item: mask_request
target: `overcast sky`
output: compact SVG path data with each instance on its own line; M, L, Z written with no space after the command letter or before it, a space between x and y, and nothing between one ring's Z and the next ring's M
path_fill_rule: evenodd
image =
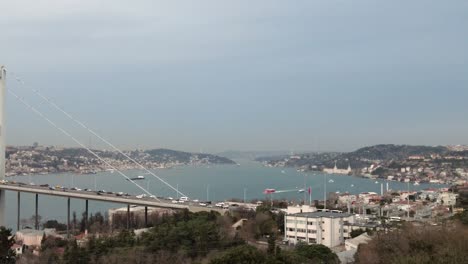
M166 147L180 150L214 152L226 150L351 150L364 146L382 143L439 145L468 143L468 0L438 1L397 1L328 1L251 1L210 1L30 0L16 0L0 3L0 63L22 78L27 86L22 87L10 77L7 85L85 143L98 147L104 146L35 97L30 88L39 89L75 116L121 147L128 148ZM12 96L7 96L7 143L18 145L38 143L71 146L75 144L17 102Z

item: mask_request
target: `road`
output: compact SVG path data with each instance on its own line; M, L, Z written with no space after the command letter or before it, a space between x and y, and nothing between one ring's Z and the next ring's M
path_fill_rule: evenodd
M77 199L99 201L126 204L149 207L154 207L176 209L187 209L192 212L211 211L215 211L223 214L228 210L216 207L200 206L198 203L189 201L183 203L161 197L157 198L145 197L139 198L136 196L127 194L108 192L101 192L93 190L68 189L68 188L32 185L30 185L23 183L2 181L0 184L0 189L11 191L33 193L43 195L56 196Z

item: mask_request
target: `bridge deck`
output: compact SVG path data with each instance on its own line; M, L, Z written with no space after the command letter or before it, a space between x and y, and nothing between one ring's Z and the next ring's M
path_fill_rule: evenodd
M143 198L139 199L134 196L117 196L114 194L108 194L104 193L99 195L95 192L67 190L65 191L59 189L51 190L45 187L26 185L4 184L0 184L0 190L6 190L11 191L32 193L44 195L55 196L78 199L99 201L133 205L150 207L154 207L176 209L187 209L193 212L208 211L215 211L223 214L226 210L214 207L209 208L209 207L198 206L193 204L177 204L170 201L159 201L153 198Z

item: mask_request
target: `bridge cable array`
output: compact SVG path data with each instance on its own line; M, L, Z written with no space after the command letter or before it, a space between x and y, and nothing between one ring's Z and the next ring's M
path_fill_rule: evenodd
M44 102L46 102L58 111L77 124L83 128L116 151L138 166L141 169L145 171L149 174L182 196L189 197L183 193L160 177L137 161L131 157L123 151L107 140L100 135L92 129L79 120L74 117L69 113L59 106L49 98L42 94L39 90L35 89L31 89L34 93L38 95ZM17 82L26 88L25 82L14 73L11 73Z
M15 93L10 89L8 89L8 92L15 97L18 101L24 105L29 109L49 123L52 126L61 132L90 153L97 158L102 162L119 173L122 176L135 185L144 192L149 195L153 195L151 193L141 186L134 181L122 172L116 168L104 159L101 157L95 152L87 147L82 143L65 130L56 124L41 112L32 106L22 98ZM157 197L156 200L160 201Z
M92 129L79 120L74 117L69 113L59 106L49 98L43 95L39 90L35 89L31 89L34 93L40 97L44 102L46 102L58 111L77 124L83 128L116 151L135 164L141 169L145 171L149 174L182 196L189 197L183 193L160 177L137 161L131 157L123 151L107 140L101 136L96 132ZM26 87L24 81L15 74L11 73L17 82L19 83L24 87Z

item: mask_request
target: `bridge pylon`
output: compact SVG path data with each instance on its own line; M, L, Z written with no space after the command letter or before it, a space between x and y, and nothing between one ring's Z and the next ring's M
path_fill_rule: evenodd
M6 68L0 64L0 180L5 180L5 150L6 152L5 143L5 103L6 81ZM5 194L6 190L0 190L0 226L6 226L5 215L6 217L5 206L5 198L6 198Z

